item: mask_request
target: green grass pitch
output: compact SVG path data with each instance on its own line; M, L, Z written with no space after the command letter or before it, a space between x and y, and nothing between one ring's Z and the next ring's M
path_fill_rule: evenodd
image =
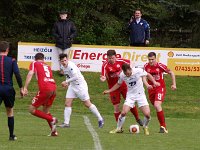
M177 91L170 91L169 87L171 79L166 75L167 92L166 99L163 105L166 117L166 120L169 132L168 134L158 134L159 126L155 112L150 103L152 119L149 125L150 134L149 136L145 136L141 127L139 134L130 134L128 130L130 125L136 123L130 112L126 118L124 126L124 133L120 134L109 134L109 131L116 127L116 123L113 114L113 107L109 101L108 96L102 95L103 90L107 88L107 84L99 82L99 73L83 73L88 83L91 100L98 108L105 120L105 127L99 130L96 118L92 115L88 109L86 109L78 99L74 101L72 115L70 125L72 127L63 129L58 127L59 137L49 137L47 136L50 132L48 125L46 121L35 117L28 113L28 106L36 92L37 86L35 79L31 82L29 90L30 91L29 96L21 99L19 95L19 90L15 81L15 88L17 93L15 107L15 133L19 139L13 142L8 140L8 136L7 119L3 103L0 107L0 150L25 150L29 149L42 150L92 150L96 149L109 150L128 150L132 149L147 150L199 150L200 144L200 87L199 89L200 81L200 77L177 77ZM63 89L60 85L61 81L65 79L65 77L59 77L57 72L53 72L58 86L56 99L51 112L58 118L60 123L62 123L63 119L64 100L66 89ZM87 127L83 117L88 117L91 124L94 130L97 134L100 147L94 147L96 142ZM27 70L20 70L24 79L26 78ZM141 118L143 118L142 114L140 113Z

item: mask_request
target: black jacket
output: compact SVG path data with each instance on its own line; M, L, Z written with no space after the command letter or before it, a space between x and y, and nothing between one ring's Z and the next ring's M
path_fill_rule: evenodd
M55 39L56 45L56 47L63 49L63 50L71 47L73 39L74 38L77 36L77 31L75 26L73 22L72 21L67 19L68 20L60 20L56 22L55 22L54 26L52 30L52 33Z

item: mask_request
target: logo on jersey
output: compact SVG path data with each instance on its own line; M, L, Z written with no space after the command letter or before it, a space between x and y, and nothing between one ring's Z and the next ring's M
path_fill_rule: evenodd
M112 67L107 68L110 70L108 71L112 71L113 70Z
M161 70L158 68L156 68L156 71L159 72Z
M120 68L120 64L116 64L118 65L115 67Z

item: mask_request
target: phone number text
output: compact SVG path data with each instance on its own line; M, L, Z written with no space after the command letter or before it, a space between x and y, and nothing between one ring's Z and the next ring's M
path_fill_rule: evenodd
M196 72L200 71L200 67L193 66L195 67L189 66L175 66L175 70L178 71L189 71L194 72L192 71Z

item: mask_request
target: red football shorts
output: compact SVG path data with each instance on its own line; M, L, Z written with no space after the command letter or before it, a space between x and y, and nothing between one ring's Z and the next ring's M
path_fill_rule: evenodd
M32 106L37 107L42 106L40 105L47 106L51 106L54 100L56 95L56 91L52 90L53 91L38 91L37 95L32 99Z
M121 87L113 92L110 93L110 98L113 105L119 104L121 100L121 94L124 99L126 98L127 88L126 86L121 86Z
M166 93L166 89L164 88L158 88L156 89L148 90L149 95L149 99L154 106L154 102L156 101L159 101L164 102L165 95Z

